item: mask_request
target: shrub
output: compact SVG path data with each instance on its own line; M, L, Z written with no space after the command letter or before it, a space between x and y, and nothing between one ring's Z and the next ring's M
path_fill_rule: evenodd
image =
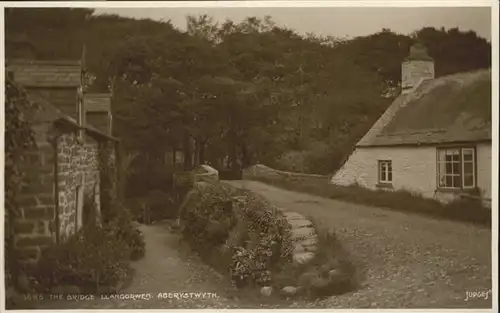
M229 274L238 287L250 284L264 285L268 283L272 276L272 272L290 261L292 249L289 226L284 216L275 208L263 199L250 194L245 191L229 187L220 183L209 184L205 183L200 183L188 194L180 210L180 215L183 225L182 233L191 246L196 250L206 259L216 260L215 267ZM213 257L215 252L219 257ZM223 259L226 264L220 264Z
M130 269L129 266L130 250L127 244L123 241L116 238L113 233L101 227L95 226L88 226L66 241L61 244L51 246L44 251L40 260L35 269L34 276L38 283L49 291L54 287L68 285L75 285L87 292L98 292L102 286L115 286L126 277Z
M117 238L120 242L124 242L127 246L130 251L130 258L133 260L137 260L141 258L145 255L145 240L143 235L141 231L135 227L129 219L123 218L118 218L117 220L113 221L106 227L106 231Z

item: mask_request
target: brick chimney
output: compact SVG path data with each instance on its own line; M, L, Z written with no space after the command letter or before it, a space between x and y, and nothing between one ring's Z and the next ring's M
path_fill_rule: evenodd
M93 127L107 134L112 135L112 123L111 104L112 94L94 93L85 93L84 96L85 120L85 124L88 126Z
M415 86L417 86L422 80L427 79L434 79L435 76L434 71L434 60L427 54L427 50L425 46L421 43L417 43L410 48L410 55L406 58L402 64L402 92L403 94L411 92Z
M78 121L78 113L79 109L77 104L78 94L78 90L81 85L82 81L81 77L82 69L80 61L43 61L21 60L7 60L6 65L6 69L12 77L15 82L23 86L33 98L40 97L48 101L72 118Z

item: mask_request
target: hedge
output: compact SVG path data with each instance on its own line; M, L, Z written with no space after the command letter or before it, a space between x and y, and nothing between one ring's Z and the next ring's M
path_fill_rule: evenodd
M186 197L179 211L179 218L181 222L183 236L192 247L211 265L218 270L229 274L234 283L239 287L250 285L266 285L270 283L273 273L278 273L280 268L291 262L291 257L293 250L290 227L284 215L276 208L264 199L241 189L237 189L219 182L209 183L196 183Z

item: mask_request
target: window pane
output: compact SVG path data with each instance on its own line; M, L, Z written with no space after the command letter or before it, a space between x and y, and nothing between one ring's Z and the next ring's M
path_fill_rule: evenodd
M392 183L392 172L388 172L388 181L391 181Z
M438 166L439 176L442 177L446 172L446 163L439 163Z
M466 161L473 161L473 152L475 152L471 149L463 149L463 160Z
M453 185L453 176L445 176L445 186L443 187L452 187Z
M453 163L452 164L452 170L453 174L457 174L461 173L460 167L460 163L456 162L455 162Z
M472 175L465 175L464 178L464 187L474 187L474 176Z
M453 173L452 172L452 164L451 162L447 162L446 164L445 162L445 172L443 174Z
M444 150L439 150L438 153L438 159L440 162L444 162L446 159L446 151Z
M472 175L473 173L473 163L469 162L464 162L464 175Z
M453 183L452 187L456 188L460 188L461 186L461 177L459 176L454 175L453 177L452 175L453 179Z
M439 187L446 187L446 176L442 175L439 178Z
M446 150L446 153L447 155L458 156L460 155L460 150L458 149L450 149Z

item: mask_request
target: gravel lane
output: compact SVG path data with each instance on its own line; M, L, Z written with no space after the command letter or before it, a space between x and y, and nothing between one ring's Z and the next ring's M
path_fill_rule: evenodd
M313 218L321 227L334 228L350 254L364 279L361 287L358 291L313 302L282 300L260 297L236 291L227 278L223 277L201 261L197 255L188 249L166 223L162 223L141 227L146 239L146 257L132 264L136 272L133 281L120 293L125 294L149 295L147 300L100 299L77 301L57 300L31 301L29 307L41 309L138 309L211 308L216 309L231 308L416 308L488 308L492 305L491 294L487 300L478 298L467 301L466 292L487 291L491 289L491 230L459 223L440 220L393 211L336 201L276 188L259 182L243 181L232 181L233 185L247 188L265 197L284 210L294 211ZM186 296L180 293L198 293Z
M356 292L331 297L317 304L321 307L332 308L491 308L491 230L476 226L455 222L439 220L428 217L338 201L281 189L258 182L250 181L232 181L233 185L246 188L263 196L284 210L293 211L312 217L322 227L334 228L360 270L364 280L362 288ZM468 299L466 292L490 291L488 299L480 298Z

